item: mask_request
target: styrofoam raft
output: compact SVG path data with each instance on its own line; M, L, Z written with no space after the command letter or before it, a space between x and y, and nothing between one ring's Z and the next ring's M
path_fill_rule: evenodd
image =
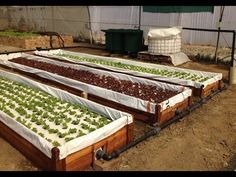
M81 69L89 71L98 74L115 77L115 78L124 80L128 80L132 82L142 83L144 84L156 86L156 87L175 91L179 91L180 93L158 104L147 101L131 96L103 88L84 83L76 80L65 77L42 70L30 67L16 63L7 61L9 59L14 58L14 54L8 56L8 59L5 60L1 60L1 54L0 57L0 63L7 66L38 75L44 78L52 80L83 91L96 95L127 106L136 109L155 114L156 110L156 105L161 105L161 112L169 107L181 102L187 98L192 95L192 90L188 88L160 82L156 81L153 81L124 74L115 73L101 70L79 65L70 64L62 62L52 60L45 58L32 55L24 54L19 54L23 57L33 60L41 61L49 63L56 65L77 69ZM16 56L20 56L17 53Z
M119 130L126 125L132 123L133 119L130 114L113 109L93 102L74 95L62 90L40 83L19 75L0 70L0 75L13 81L19 82L32 87L37 88L63 100L71 102L84 105L96 113L101 114L112 119L113 121L107 125L81 137L76 138L70 141L65 143L58 147L60 151L60 160L71 154L93 144L111 135ZM6 114L0 110L0 121L1 121L14 131L20 135L31 143L47 156L51 159L51 150L53 147L53 145L33 131L27 128L22 124L11 118Z
M85 63L88 65L95 66L103 68L110 68L111 70L132 74L132 75L148 77L154 79L162 81L165 81L181 85L187 86L191 86L197 88L205 87L213 83L222 79L222 73L218 73L208 72L196 70L186 69L168 66L161 65L142 62L138 61L126 60L118 58L100 56L88 54L76 52L74 52L58 49L59 50L39 51L35 51L34 53L38 55L49 57L55 57L59 59L62 59L75 62L78 63ZM77 56L82 57L93 58L108 61L118 62L131 65L144 67L152 69L168 70L170 71L185 72L199 75L200 76L209 77L213 77L201 83L199 82L183 79L169 77L153 74L135 71L132 71L125 69L110 66L106 66L99 64L95 64L93 63L70 59L65 57L56 56L56 54L65 54Z

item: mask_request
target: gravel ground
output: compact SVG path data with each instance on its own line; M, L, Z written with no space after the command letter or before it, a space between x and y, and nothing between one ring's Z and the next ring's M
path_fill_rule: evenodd
M195 45L182 44L182 52L183 52L189 56L193 56L202 55L211 57L213 60L214 58L216 48L213 46ZM231 57L231 49L229 48L224 47L220 47L218 50L217 55L218 59L221 60L226 61L230 61ZM236 55L235 56L236 58Z

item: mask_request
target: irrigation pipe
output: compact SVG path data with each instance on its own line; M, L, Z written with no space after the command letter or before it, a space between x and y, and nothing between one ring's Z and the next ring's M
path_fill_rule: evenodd
M106 152L101 149L98 150L95 155L98 160L101 159L108 161L109 161L115 158L119 157L119 155L132 147L138 144L152 136L158 135L160 132L162 130L167 127L171 124L177 121L185 116L189 114L196 109L200 107L208 101L215 95L227 89L227 88L226 84L222 89L219 89L212 93L212 94L205 98L200 99L199 101L189 106L187 110L182 112L176 111L176 116L170 120L160 126L153 126L151 130L145 133L144 134L133 141L131 142L127 145L121 148L114 151L110 154Z

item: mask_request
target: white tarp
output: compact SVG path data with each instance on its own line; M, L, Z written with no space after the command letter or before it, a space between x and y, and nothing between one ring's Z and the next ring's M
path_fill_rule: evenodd
M175 36L181 33L182 28L180 27L173 27L169 28L157 28L159 29L153 28L155 29L151 28L149 31L147 35L148 35L148 38L155 39L167 38Z
M186 54L182 52L177 52L179 53L169 54L162 54L170 57L172 62L174 66L176 66L180 65L189 61L191 61Z
M155 114L156 110L156 104L151 102L147 101L134 97L110 90L88 84L72 79L55 74L49 72L34 68L23 65L6 60L2 60L0 55L0 63L7 66L25 71L31 73L33 73L41 77L55 81L66 85L86 92L101 97L105 98L110 100L136 109ZM110 76L114 77L118 79L127 80L134 82L146 84L155 86L159 88L177 91L182 92L160 103L161 107L161 111L166 110L169 106L173 106L187 98L192 95L192 90L188 88L182 86L178 86L164 83L135 77L124 74L119 74L112 72L96 69L79 65L69 64L62 62L56 61L41 57L26 54L22 54L22 57L29 59L46 62L56 65L78 69L82 69L98 74ZM14 58L14 54L8 55L8 59Z
M101 56L82 53L77 52L73 52L59 49L60 50L39 51L35 51L35 54L43 56L48 56L48 57L52 56L56 58L62 59L75 62L78 63L86 63L87 65L91 65L98 66L102 68L109 68L115 71L132 74L132 75L137 76L141 76L148 77L154 79L173 83L186 86L190 86L194 87L199 88L203 87L204 88L208 85L222 79L222 73L218 73L208 72L196 70L186 69L175 67L161 65L136 61L129 60L111 57L107 57ZM172 78L168 77L160 76L153 74L145 73L136 71L132 71L125 69L118 68L109 66L105 66L97 64L93 64L88 62L84 62L77 60L70 59L65 57L56 56L56 54L65 54L82 57L93 58L107 61L118 62L131 65L144 67L148 68L165 70L181 72L186 72L199 75L199 76L212 77L214 77L201 83L194 81L176 78Z
M144 36L147 42L147 34L150 28L165 28L173 26L179 26L193 28L214 29L218 29L218 23L220 15L220 10L221 6L214 6L214 13L209 12L179 13L154 13L144 12L141 6L141 28L144 32ZM126 28L133 29L138 28L139 20L139 6L89 6L91 17L91 25L93 33L93 37L95 41L105 43L104 32L100 31L103 29L128 29ZM189 44L216 45L217 36L216 32L199 31L187 30L183 30L182 34L182 42ZM236 6L225 6L225 8L222 22L220 23L221 29L227 29L232 30L236 29ZM221 33L220 41L219 42L219 46L228 47L232 42L232 34L226 33Z
M105 43L105 33L100 30L105 29L137 29L139 22L139 6L1 6L2 13L0 13L1 29L12 27L27 27L32 30L51 31L72 35L81 39L91 39L91 37L98 43ZM147 34L150 28L161 28L173 26L180 26L194 28L213 29L217 29L219 25L220 10L221 6L215 6L213 13L209 12L189 13L152 13L144 12L141 6L141 28L144 32L144 37L147 38ZM183 43L210 45L216 45L217 33L213 32L183 30L182 37ZM222 29L227 29L232 30L236 29L236 6L225 6L223 19L220 25ZM221 33L219 44L221 46L228 47L232 42L232 34ZM92 32L92 36L90 34L90 28Z
M182 28L180 27L173 27L171 28L156 28L150 29L147 35L148 37L148 52L151 54L155 54L159 55L168 56L171 58L171 61L174 66L180 65L189 61L191 61L188 57L187 55L182 52L181 51L181 37L180 32L181 34Z
M13 81L19 82L27 85L31 87L38 88L46 92L62 99L63 100L84 105L93 111L111 118L113 121L109 124L90 133L86 135L72 140L58 147L60 151L60 160L71 154L93 144L111 135L119 130L126 125L132 123L133 119L131 115L127 113L119 111L93 102L74 95L67 92L44 84L34 81L22 76L4 71L0 70L0 75L9 79ZM53 145L33 131L27 128L23 125L15 120L11 118L6 114L0 110L0 121L1 121L14 131L20 135L31 143L47 156L51 159L51 150L53 147Z

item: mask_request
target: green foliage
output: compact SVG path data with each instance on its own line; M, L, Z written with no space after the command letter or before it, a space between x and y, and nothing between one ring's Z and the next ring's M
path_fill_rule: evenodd
M0 31L0 36L9 36L24 37L38 36L40 35L32 32L18 32L14 30L7 30L5 31Z
M79 104L72 104L68 102L60 100L38 89L31 88L23 84L16 82L14 82L0 76L0 111L4 112L12 118L16 118L16 120L23 125L47 140L48 142L53 143L54 146L60 146L57 141L50 140L45 133L54 134L58 136L58 138L63 139L67 142L75 138L80 137L101 127L110 122L106 117L102 117L95 113L90 111L87 107ZM81 120L87 122L87 124L84 123L80 124ZM51 124L54 124L55 128L51 128ZM43 131L41 129L37 129L38 127L42 127ZM69 129L66 132L62 129Z
M191 79L187 76L191 76L192 74L192 73L176 71L174 71L163 69L147 68L142 66L138 66L129 64L125 64L120 62L103 60L99 59L84 57L77 56L73 55L65 54L54 54L57 56L64 57L77 60L94 63L102 65L114 67L124 69L135 71L152 74L165 77L180 78L178 79L190 80L202 83L210 78L204 77L204 79L200 79L194 78L196 79ZM202 58L205 60L212 60L212 58L210 55L204 56L204 57L199 54L197 56L198 58Z
M62 145L58 142L56 141L55 141L52 142L53 146L57 147Z

